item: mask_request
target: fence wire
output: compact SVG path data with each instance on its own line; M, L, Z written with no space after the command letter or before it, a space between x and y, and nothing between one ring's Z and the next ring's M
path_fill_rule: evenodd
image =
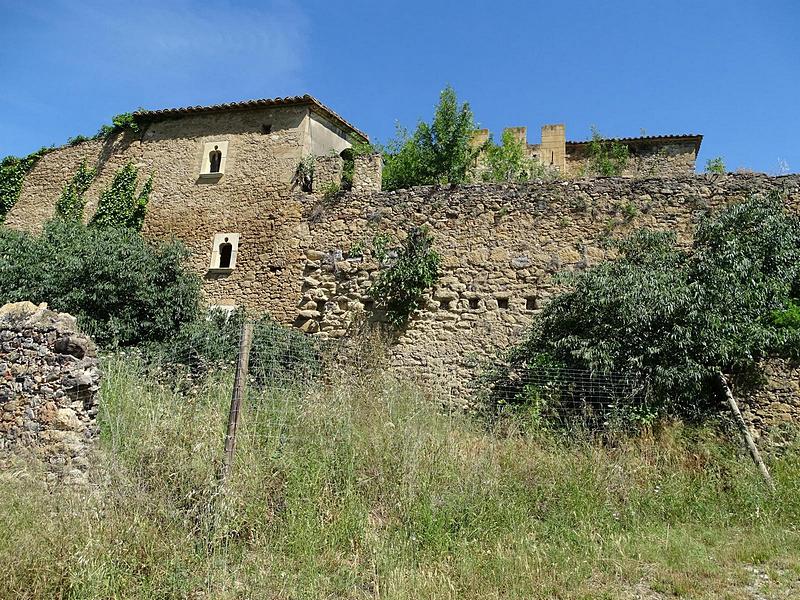
M478 403L494 414L501 414L515 408L527 409L536 419L556 422L581 421L587 424L596 425L633 417L638 413L646 412L648 404L648 387L645 381L636 374L621 372L600 372L583 369L549 366L530 366L514 370L510 370L499 364L486 371L493 374L487 377L478 377L471 386L472 395Z

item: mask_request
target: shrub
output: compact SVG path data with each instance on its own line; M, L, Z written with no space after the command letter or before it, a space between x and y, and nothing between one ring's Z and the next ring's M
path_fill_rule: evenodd
M596 175L607 176L618 176L623 173L628 164L629 158L629 152L628 147L621 143L613 140L608 140L603 137L595 126L592 126L592 138L589 144L589 170Z
M434 285L438 277L440 257L432 248L433 237L426 228L418 228L409 232L407 237L393 262L384 270L380 272L378 278L368 291L370 295L383 303L386 309L389 322L396 326L402 326L413 311L419 308L424 291ZM375 242L376 256L382 261L383 251L380 242Z
M384 158L383 189L390 190L420 185L452 183L463 183L470 179L478 150L472 146L472 139L476 128L473 115L468 104L464 103L459 107L456 93L449 85L440 93L440 103L436 106L432 123L420 122L412 136L399 125L395 139L389 142Z
M726 167L723 158L718 156L707 160L705 168L705 173L720 174L724 174L726 171Z
M64 187L56 204L55 210L56 216L64 220L78 223L82 222L85 205L86 204L85 193L93 181L96 175L96 170L88 167L86 160L83 160L78 170L71 180Z
M700 415L718 397L717 372L734 374L758 371L760 358L773 355L798 355L798 330L792 306L800 291L800 219L785 210L779 198L755 199L722 210L698 225L692 250L679 249L673 234L643 230L615 244L620 256L585 272L563 277L572 287L547 305L522 344L515 347L507 357L511 367L499 377L514 389L513 377L534 369L544 360L559 367L599 373L620 372L632 375L649 385L658 414Z
M97 211L91 221L92 225L103 227L128 228L138 231L143 227L146 209L153 183L152 175L147 179L138 193L138 169L132 162L128 162L115 175L109 187L100 194Z
M140 128L134 113L122 113L112 117L112 125L102 125L94 138L107 138L117 133L125 130L129 130L135 133L139 132Z
M184 266L188 253L179 242L156 244L147 242L134 230L123 228L87 228L79 224L57 220L48 224L40 237L0 229L0 303L27 300L37 303L46 302L54 309L75 315L83 328L102 344L130 345L144 341L171 339L182 325L193 320L197 315L200 285L199 279Z
M239 309L232 312L218 309L210 309L199 314L198 318L183 325L177 333L162 342L148 345L145 350L149 362L176 366L182 365L188 368L190 376L197 378L219 369L235 364L238 353L242 324L246 318L255 324L250 359L250 376L259 385L270 383L308 381L320 371L320 353L316 339L305 335L299 331L279 324L266 314L253 315Z

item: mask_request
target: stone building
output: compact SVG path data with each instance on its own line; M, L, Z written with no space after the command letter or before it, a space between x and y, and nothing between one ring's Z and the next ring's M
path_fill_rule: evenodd
M292 319L284 304L292 287L288 281L299 267L299 241L304 229L302 191L314 191L299 165L314 166L314 189L323 190L326 184L341 179L342 159L338 156L356 141L368 141L365 134L313 97L307 95L210 106L136 112L137 132L127 130L105 140L93 140L60 148L42 157L25 180L19 199L6 218L7 227L37 232L50 219L62 188L85 159L99 174L87 193L87 219L95 212L100 191L106 187L119 168L131 160L144 176L155 175L143 233L153 239L179 238L190 249L192 267L203 276L205 294L211 305L245 305L267 310L280 319ZM380 165L367 156L354 168L353 189L369 192L380 179Z
M203 277L205 298L210 305L241 306L270 313L278 321L326 338L346 337L353 324L365 318L380 320L380 308L367 293L381 267L374 254L377 237L400 242L412 227L428 226L442 260L441 276L404 329L396 331L392 358L394 369L429 383L439 397L460 403L476 366L519 338L534 316L558 289L552 276L559 271L584 269L608 258L607 239L641 226L675 231L683 243L690 243L693 227L704 214L755 193L782 190L791 209L800 211L800 178L750 174L694 175L693 166L701 136L624 139L635 159L662 161L658 178L641 169L638 177L564 179L550 182L420 187L406 190L380 191L381 158L374 154L354 159L351 192L330 194L342 177L344 151L367 136L311 96L298 97L138 113L139 131L60 148L42 157L25 179L19 200L6 217L7 227L37 232L51 216L61 189L85 159L100 172L88 192L87 219L95 211L99 194L122 165L132 161L155 180L142 233L152 239L179 238L191 250L191 266ZM528 146L531 153L564 167L566 173L580 162L587 142L566 142L562 125L544 127L541 144ZM314 155L314 179L309 183L297 167ZM525 128L516 128L515 134L525 140Z
M662 177L691 174L695 172L695 164L703 136L698 134L678 135L647 136L627 138L612 138L605 141L618 143L627 147L629 154L628 165L621 175L627 177ZM541 127L541 142L537 144L528 144L526 127L508 127L503 132L509 132L527 148L530 157L568 177L578 177L589 173L587 168L590 155L590 141L566 141L565 124L549 124ZM477 131L474 144L481 144L489 140L489 131L485 129Z

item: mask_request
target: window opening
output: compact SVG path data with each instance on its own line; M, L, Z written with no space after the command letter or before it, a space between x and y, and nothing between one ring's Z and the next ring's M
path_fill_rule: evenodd
M213 150L209 153L210 171L212 173L219 173L221 165L222 157L222 153L219 149L217 145L215 145Z
M220 258L219 267L222 268L230 268L233 248L232 244L228 242L228 238L226 236L224 243L220 244L219 251Z

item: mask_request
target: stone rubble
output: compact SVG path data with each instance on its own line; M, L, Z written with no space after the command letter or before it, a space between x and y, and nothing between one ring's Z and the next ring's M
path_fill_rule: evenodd
M98 430L96 421L101 374L94 344L88 337L78 332L75 319L69 315L48 310L45 303L37 306L29 302L6 304L0 310L0 467L5 468L12 464L14 458L33 459L44 464L47 481L78 485L85 480Z

